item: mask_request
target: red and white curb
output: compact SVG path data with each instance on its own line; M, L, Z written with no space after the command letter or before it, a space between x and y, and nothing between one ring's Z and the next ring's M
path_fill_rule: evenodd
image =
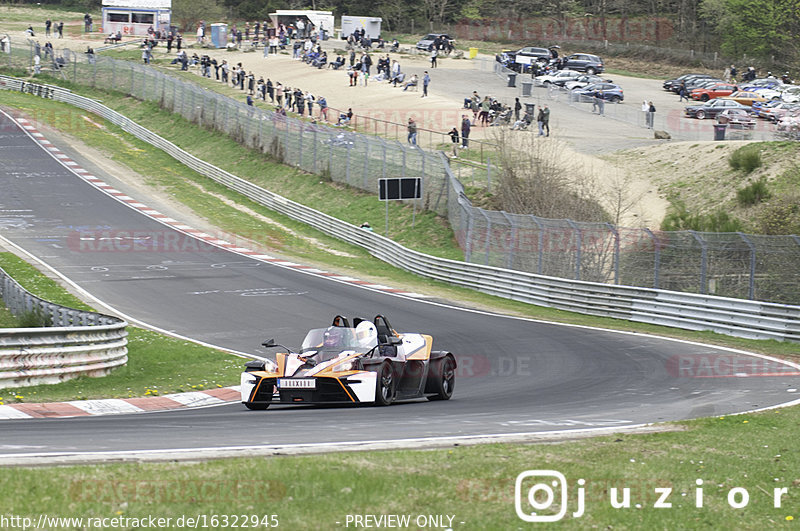
M241 401L239 386L220 388L167 395L120 399L81 400L65 402L43 403L19 403L0 406L0 419L62 418L92 416L138 413L214 406Z
M33 139L54 158L80 178L101 191L152 219L208 244L245 256L264 262L347 283L374 290L415 298L428 298L428 296L362 280L330 272L306 265L284 260L231 243L225 240L203 232L165 215L118 190L86 170L50 142L27 118L11 116L23 129Z

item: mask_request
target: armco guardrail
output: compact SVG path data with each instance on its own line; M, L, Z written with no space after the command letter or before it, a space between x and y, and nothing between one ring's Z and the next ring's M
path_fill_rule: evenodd
M93 100L53 87L48 88L49 97L69 103L99 115L137 137L164 151L196 171L265 206L340 239L366 248L372 255L395 266L419 275L509 299L587 314L610 317L693 330L710 330L724 334L750 338L800 341L800 306L794 306L651 289L563 279L530 273L439 258L411 250L377 234L369 232L271 192L201 160L111 109ZM0 76L0 87L15 89L9 80L15 80L20 87L21 80Z
M127 362L127 323L121 319L92 312L78 310L51 303L29 293L0 268L0 294L7 308L15 315L33 313L52 325L45 327L0 329L0 388L17 387L54 383L81 376L102 376Z

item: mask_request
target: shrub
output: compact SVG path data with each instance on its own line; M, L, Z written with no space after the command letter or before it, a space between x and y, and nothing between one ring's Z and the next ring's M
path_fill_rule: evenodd
M748 174L755 170L757 168L762 166L763 162L761 158L761 153L757 146L747 146L740 147L730 155L728 160L731 168L738 171L741 170Z
M740 205L745 206L752 206L770 198L771 194L767 186L766 180L763 178L737 191L737 198Z
M759 233L770 235L800 234L800 194L795 193L778 199L771 202L763 207L755 221Z
M662 222L661 229L665 231L673 231L692 230L700 232L739 232L743 230L743 225L738 219L731 217L725 210L720 209L708 214L691 214L683 203L673 206Z

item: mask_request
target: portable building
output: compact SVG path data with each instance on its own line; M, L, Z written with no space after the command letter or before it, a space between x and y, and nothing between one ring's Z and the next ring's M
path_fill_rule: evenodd
M343 15L341 21L341 36L345 39L356 30L365 29L365 37L372 39L380 38L382 18L378 17L364 17Z
M102 31L109 34L118 32L124 35L147 35L150 27L155 31L169 31L171 19L171 6L172 0L102 0Z

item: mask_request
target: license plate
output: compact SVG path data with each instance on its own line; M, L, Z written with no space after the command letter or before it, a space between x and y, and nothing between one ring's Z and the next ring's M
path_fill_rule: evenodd
M278 379L278 388L283 389L315 389L315 379Z

